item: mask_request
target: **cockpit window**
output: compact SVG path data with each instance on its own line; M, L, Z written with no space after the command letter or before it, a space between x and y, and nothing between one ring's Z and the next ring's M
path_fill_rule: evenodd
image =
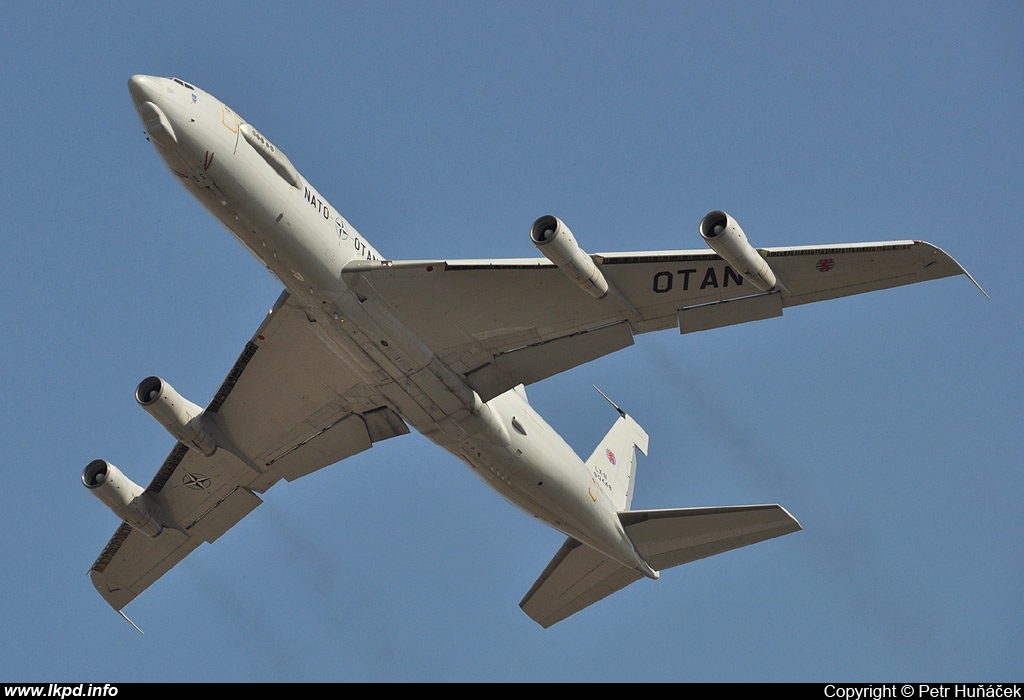
M176 83L190 90L195 90L195 87L187 83L180 79L175 77L171 79Z

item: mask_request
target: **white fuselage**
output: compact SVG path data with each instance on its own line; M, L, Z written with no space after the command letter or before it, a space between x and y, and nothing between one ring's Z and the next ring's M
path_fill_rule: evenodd
M349 287L341 273L354 260L385 264L387 260L306 181L275 146L214 97L182 80L136 75L128 83L134 103L161 158L197 200L232 232L304 305L323 342L414 428L461 459L506 499L537 518L647 576L656 576L634 549L606 495L594 483L589 469L563 439L530 407L523 393L515 389L484 403L460 375L449 368L369 290Z

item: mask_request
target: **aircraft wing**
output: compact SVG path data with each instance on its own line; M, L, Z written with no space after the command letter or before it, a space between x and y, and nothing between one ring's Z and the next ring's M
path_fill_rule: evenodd
M122 523L89 571L95 587L110 605L118 611L202 543L214 541L262 502L258 495L282 478L291 481L371 447L372 443L409 432L405 424L364 381L351 374L319 337L317 327L285 292L249 342L204 413L217 435L218 448L211 456L178 442L146 489L143 498L164 528L155 538Z
M761 249L780 284L778 290L763 294L712 251L597 254L590 256L614 290L602 299L591 297L548 259L359 262L347 266L342 276L358 293L411 328L446 364L463 374L485 401L519 384L529 384L633 344L634 334L676 327L683 333L779 316L786 307L967 273L954 259L933 245L913 240L863 244Z

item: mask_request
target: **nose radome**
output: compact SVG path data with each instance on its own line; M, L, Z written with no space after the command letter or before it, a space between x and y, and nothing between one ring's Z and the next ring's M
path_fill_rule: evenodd
M155 96L159 94L159 79L152 76L137 74L131 77L128 82L129 91L134 103L137 105L147 101L153 101Z
M164 79L145 75L138 74L131 77L128 84L132 100L150 138L158 144L167 147L173 147L179 143L172 122L160 105L162 83Z

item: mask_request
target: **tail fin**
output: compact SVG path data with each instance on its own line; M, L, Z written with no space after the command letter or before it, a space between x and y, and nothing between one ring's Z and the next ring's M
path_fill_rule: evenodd
M628 510L632 501L637 461L636 449L646 455L649 443L649 436L639 424L605 396L621 415L585 463L591 473L593 481L598 484L610 499L616 511Z

